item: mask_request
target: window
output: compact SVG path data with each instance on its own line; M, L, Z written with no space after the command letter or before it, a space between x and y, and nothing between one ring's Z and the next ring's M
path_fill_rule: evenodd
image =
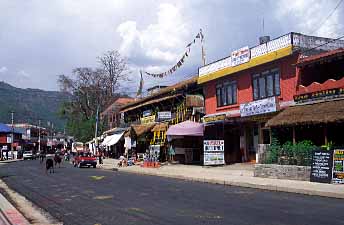
M280 78L279 71L278 69L275 69L271 70L265 71L259 74L255 74L252 76L253 94L253 99L255 100L265 98L267 97L278 96L280 95Z
M237 85L235 81L230 81L232 82L225 82L216 86L216 91L217 105L218 107L235 104L237 103Z

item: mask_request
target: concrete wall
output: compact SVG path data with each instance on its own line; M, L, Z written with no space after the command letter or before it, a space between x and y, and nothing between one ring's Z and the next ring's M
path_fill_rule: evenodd
M257 164L255 165L254 176L257 177L270 178L281 179L296 180L309 181L310 179L310 175L311 167L304 166L288 165L266 164Z
M296 67L292 65L297 62L298 54L294 54L285 58L269 63L255 67L215 80L210 81L204 84L205 104L206 114L210 114L229 111L234 110L239 110L240 104L249 102L253 101L252 75L258 73L262 72L266 70L277 68L280 70L280 84L281 96L278 97L279 101L291 101L296 92L296 88L298 79ZM230 81L235 80L237 81L237 97L238 103L234 105L225 106L221 107L217 107L216 94L216 84L224 82L228 80Z

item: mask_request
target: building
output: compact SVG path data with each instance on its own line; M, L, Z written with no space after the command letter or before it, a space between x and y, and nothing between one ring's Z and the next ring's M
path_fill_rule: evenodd
M0 123L0 159L7 158L8 158L8 156L12 154L8 153L12 150L11 146L12 142L12 131L13 133L13 148L15 157L16 159L17 151L21 149L22 138L22 134L19 132L13 129L9 126L5 124Z
M259 161L259 153L270 143L271 135L270 129L265 126L266 122L275 116L279 111L295 104L294 97L297 93L297 87L300 83L307 85L311 80L311 75L304 75L300 81L300 67L296 65L302 57L313 55L321 52L338 48L344 46L344 41L303 35L298 33L290 33L272 40L267 39L255 47L245 47L232 52L230 56L199 68L198 84L202 85L204 90L206 115L204 119L205 125L204 143L211 143L204 148L216 149L208 153L210 158L217 158L215 164L231 163L253 161ZM216 142L205 142L211 140Z
M40 144L41 150L46 149L49 144L48 141L49 134L51 137L53 134L51 130L50 131L46 128L27 123L16 123L18 124L13 124L14 129L20 133L22 134L22 147L26 150L32 150L35 152L39 150L39 142ZM40 137L39 139L39 135L40 133Z
M121 107L129 103L134 101L134 99L132 98L127 98L121 97L117 99L100 114L102 122L103 121L104 122L105 130L110 130L119 126L120 124L120 116L119 111Z
M204 114L204 98L202 94L202 89L197 83L197 76L191 78L162 89L148 96L141 99L138 99L122 107L120 112L121 116L121 127L129 128L128 132L124 133L125 141L124 145L130 156L130 152L137 153L144 153L149 149L154 148L159 154L160 161L165 161L167 156L166 152L167 148L167 143L166 132L169 126L175 124L188 120L199 121ZM180 161L183 162L185 153L182 150L176 154L180 156ZM202 146L197 149L197 154L199 159ZM188 143L191 145L195 143Z
M276 137L282 143L289 141L295 143L304 140L309 140L318 146L325 146L331 148L335 147L344 148L344 142L342 134L344 127L344 75L343 71L344 65L344 49L340 48L300 59L296 66L299 73L299 77L295 97L294 95L295 106L286 109L268 121L267 126L274 128Z

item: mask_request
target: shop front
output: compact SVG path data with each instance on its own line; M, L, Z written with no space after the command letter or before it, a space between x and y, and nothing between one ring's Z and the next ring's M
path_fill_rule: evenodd
M204 117L205 129L204 136L204 140L223 140L224 144L224 164L251 162L259 162L260 150L270 143L270 129L265 127L265 123L275 115L278 107L277 101L275 97L272 97L239 105L241 106L239 114L235 114L230 111L225 113L210 115Z

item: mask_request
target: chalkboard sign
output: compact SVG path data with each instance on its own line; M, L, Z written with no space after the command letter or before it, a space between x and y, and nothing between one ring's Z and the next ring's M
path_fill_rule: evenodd
M313 151L312 160L311 170L310 179L311 182L330 183L331 183L332 177L333 157L333 151L315 150L317 151Z
M335 149L333 155L333 180L332 178L333 183L337 183L344 184L344 151L342 148L341 150L337 149Z

